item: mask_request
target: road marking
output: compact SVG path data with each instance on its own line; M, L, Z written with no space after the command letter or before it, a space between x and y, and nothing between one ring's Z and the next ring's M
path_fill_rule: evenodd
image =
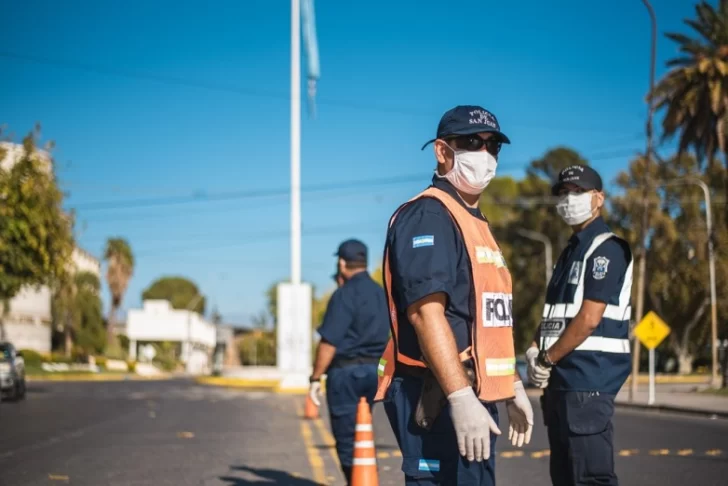
M712 449L706 451L705 454L711 456L716 456L721 454L723 452L719 449Z
M540 458L550 456L550 450L542 450L544 451L540 451L532 452L531 455L532 458Z
M618 455L622 457L628 457L639 454L639 449L624 449L619 451Z
M680 456L688 456L693 454L693 450L691 449L681 449L676 453Z
M500 454L501 457L507 458L520 457L524 456L524 452L522 451L505 451Z
M151 418L155 418L156 417L156 413L154 411L150 411L149 413L149 417Z
M313 442L313 434L311 428L306 420L299 419L301 435L305 446L309 462L313 471L314 479L319 485L327 484L323 460L320 455ZM297 411L299 416L303 417L303 408L300 403L297 403Z
M49 480L56 481L63 481L68 482L70 479L68 475L64 475L48 474L48 476Z
M649 455L656 456L665 456L669 455L670 451L669 449L658 449L656 450L651 450L649 451Z
M384 459L389 458L390 456L389 452L378 452L377 454L377 458Z
M402 457L402 455L401 451L397 450L395 451L393 451L392 454L393 457Z
M337 466L340 470L340 464L339 460L338 455L335 451L335 439L326 427L322 419L318 418L313 421L316 427L321 435L323 439L325 444L328 446L330 455Z
M194 433L187 431L182 431L184 432L179 432L177 433L177 437L180 438L189 439L194 437L195 436Z

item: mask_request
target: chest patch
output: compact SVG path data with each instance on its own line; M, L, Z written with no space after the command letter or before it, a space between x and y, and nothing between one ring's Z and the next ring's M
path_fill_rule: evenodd
M575 261L572 265L569 272L567 283L570 284L578 284L581 273L582 263L581 261Z
M513 323L512 314L512 294L483 292L482 297L482 318L484 327L512 327Z
M605 257L601 256L594 259L593 274L593 278L596 280L601 280L606 277L610 260Z
M506 267L505 259L502 254L502 252L493 250L487 247L477 246L475 247L476 253L476 257L477 263L482 264L492 264L496 266L496 268L501 268Z

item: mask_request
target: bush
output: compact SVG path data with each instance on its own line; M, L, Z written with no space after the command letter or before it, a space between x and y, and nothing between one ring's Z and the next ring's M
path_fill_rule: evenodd
M51 353L50 360L50 362L57 363L66 363L70 364L78 361L72 356L70 357L66 357L65 354L61 353Z
M263 366L276 364L276 341L274 333L268 332L256 331L241 338L239 342L239 349L241 364L246 365Z
M130 373L134 373L135 371L136 365L136 361L130 361L132 360L128 361L127 362L128 370Z
M174 371L177 367L177 360L172 356L170 356L165 354L161 354L156 356L153 360L153 364L158 366L165 371L169 372Z
M95 361L97 366L105 368L106 366L107 358L103 356L94 356Z
M38 366L46 361L43 355L33 350L27 349L23 349L18 351L21 356L23 357L25 364L30 366L34 365Z

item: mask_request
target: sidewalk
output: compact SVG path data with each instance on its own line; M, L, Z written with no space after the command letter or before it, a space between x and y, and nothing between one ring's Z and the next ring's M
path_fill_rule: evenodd
M648 387L643 385L640 386L633 402L629 402L629 386L627 383L618 394L616 401L619 406L626 407L668 412L684 412L714 416L722 418L728 418L728 395L718 395L700 392L706 389L707 385L656 385L655 394L655 401L653 405L647 405L648 399Z

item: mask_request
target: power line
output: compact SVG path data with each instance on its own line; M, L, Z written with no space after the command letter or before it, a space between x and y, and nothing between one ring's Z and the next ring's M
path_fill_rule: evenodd
M166 198L154 198L120 201L102 201L72 205L73 208L79 211L94 211L114 209L124 209L196 203L206 203L230 200L257 199L269 197L275 197L288 196L290 192L290 187L267 189L232 191L208 194L203 190L191 196L185 196ZM426 174L419 173L408 175L386 178L368 179L363 179L323 184L318 184L302 187L301 192L311 193L332 191L360 187L370 188L378 186L417 182L427 183ZM626 151L604 153L587 159L591 161L607 160L635 154L635 150L630 149Z
M206 90L230 93L246 96L276 99L286 101L290 100L290 95L277 92L248 88L227 84L197 81L171 76L137 72L65 59L60 59L20 53L4 50L0 50L0 57L13 60L42 64L74 69L98 74L137 79L170 85L174 85ZM442 114L406 107L382 106L370 102L362 103L343 100L336 100L324 98L317 98L317 104L337 107L412 116L438 117ZM581 131L620 133L600 127L590 127L581 125L569 127L564 126L560 127L550 123L516 124L512 125L545 130Z

